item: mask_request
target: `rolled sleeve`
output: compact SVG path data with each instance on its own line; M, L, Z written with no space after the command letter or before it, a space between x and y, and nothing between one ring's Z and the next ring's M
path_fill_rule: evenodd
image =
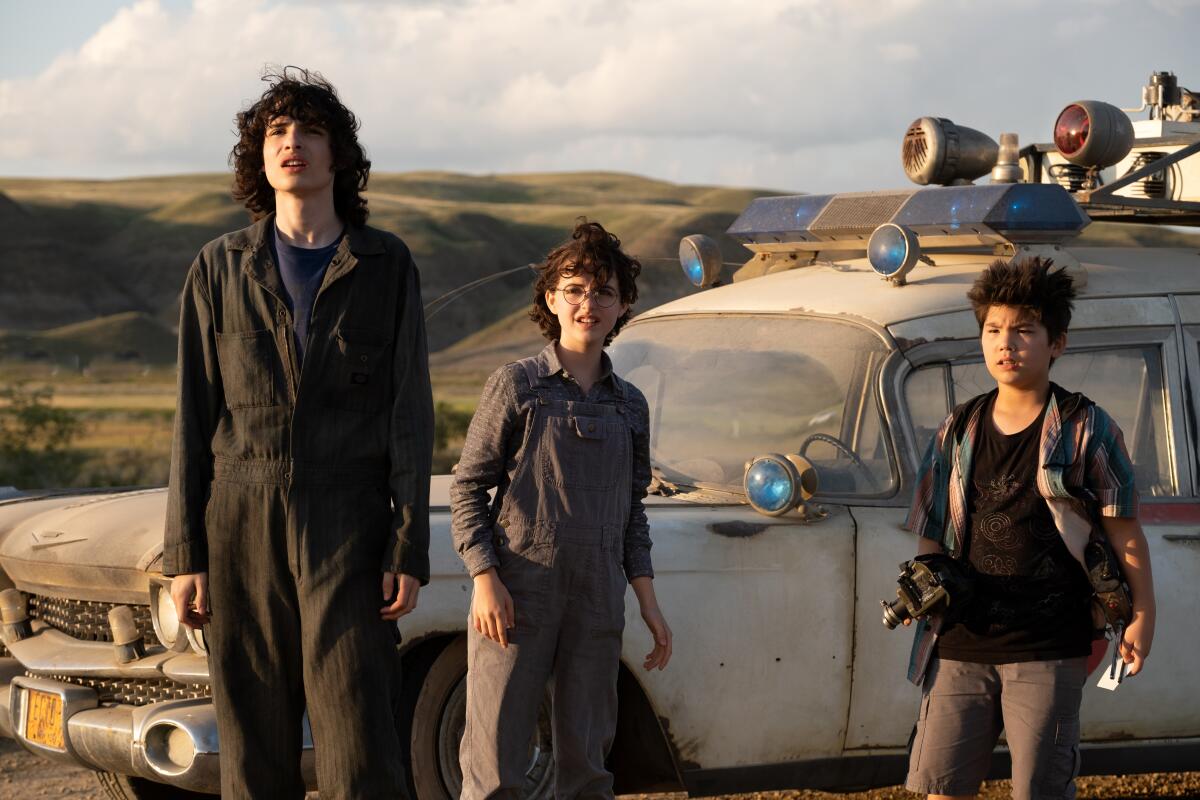
M1101 516L1119 518L1136 518L1139 510L1139 501L1132 462L1127 452L1120 427L1102 408L1094 407L1090 434L1088 438L1086 475L1087 487L1097 500L1098 510Z
M642 393L631 386L633 398L630 404L633 410L632 439L632 477L630 511L624 537L624 569L627 579L631 581L638 577L654 577L650 552L652 544L649 533L649 526L644 502L651 479L651 465L649 451L649 407Z
M942 542L944 537L949 474L948 466L942 456L944 439L953 419L952 415L946 418L930 441L917 474L912 502L904 527L924 538Z
M510 457L510 440L518 425L520 410L510 367L504 367L492 374L485 385L476 411L470 423L450 493L452 516L452 535L454 546L472 577L499 565L493 542L494 529L489 492L500 487L507 478L506 466Z
M168 503L163 545L163 573L168 576L208 571L208 555L205 514L211 488L213 468L212 439L225 401L217 357L212 305L202 258L198 258L188 273L182 295L178 339L178 389L169 478Z
M434 428L433 405L429 371L424 319L418 270L406 253L405 285L398 314L393 371L393 403L390 424L389 451L390 468L389 483L393 506L392 536L384 557L383 570L415 577L424 585L429 581L429 500Z

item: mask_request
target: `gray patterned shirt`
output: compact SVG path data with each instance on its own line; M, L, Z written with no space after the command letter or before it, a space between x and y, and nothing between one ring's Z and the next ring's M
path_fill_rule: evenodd
M537 398L519 364L511 363L494 372L487 382L469 429L450 493L453 514L452 534L455 547L472 577L499 564L493 545L493 520L488 492L495 487L501 495L524 454L521 449L528 426L532 425ZM624 537L624 569L628 580L641 576L652 576L649 529L643 501L651 478L649 451L649 409L643 393L626 381L632 433L632 480L630 510ZM619 403L610 357L602 353L601 377L586 394L558 360L554 343L548 344L537 357L538 375L558 378L547 382L552 398L601 404Z

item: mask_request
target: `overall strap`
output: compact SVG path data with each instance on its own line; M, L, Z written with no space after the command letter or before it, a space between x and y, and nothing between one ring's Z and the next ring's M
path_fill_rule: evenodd
M547 401L546 393L546 389L542 384L536 368L536 363L537 359L532 357L522 359L517 362L522 368L524 372L531 390L534 392L537 397L539 405L545 405Z

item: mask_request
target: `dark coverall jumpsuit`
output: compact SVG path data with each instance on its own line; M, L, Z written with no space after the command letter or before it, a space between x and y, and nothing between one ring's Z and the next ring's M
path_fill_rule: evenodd
M612 777L603 764L615 736L618 679L627 579L652 575L648 526L642 502L650 479L647 403L638 389L614 374L606 354L602 358L603 376L586 396L560 365L552 343L538 356L507 365L491 377L470 428L451 492L455 544L473 576L493 566L514 600L515 620L507 649L468 628L467 724L461 746L462 800L521 797L535 720L549 679L552 687L556 798L612 798ZM488 508L487 489L498 486L495 502Z
M168 575L208 571L212 617L206 632L218 725L224 798L303 797L300 764L303 710L308 707L322 797L386 798L402 796L404 779L393 709L399 695L399 661L394 624L380 619L382 571L401 572L428 582L428 497L433 431L432 406L418 273L406 246L396 236L368 227L347 229L328 268L313 307L303 368L298 364L291 313L267 237L273 234L273 214L244 230L223 236L204 247L186 276L179 333L179 388L162 570Z

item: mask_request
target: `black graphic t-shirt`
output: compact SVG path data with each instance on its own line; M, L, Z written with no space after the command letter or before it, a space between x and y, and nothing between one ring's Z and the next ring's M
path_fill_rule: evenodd
M1038 452L1044 412L1024 430L1007 436L996 429L992 421L993 400L983 409L968 498L968 535L964 546L976 593L962 621L945 631L938 641L938 655L946 659L993 664L1086 656L1091 650L1090 585L1081 566L1069 553L1036 486Z

